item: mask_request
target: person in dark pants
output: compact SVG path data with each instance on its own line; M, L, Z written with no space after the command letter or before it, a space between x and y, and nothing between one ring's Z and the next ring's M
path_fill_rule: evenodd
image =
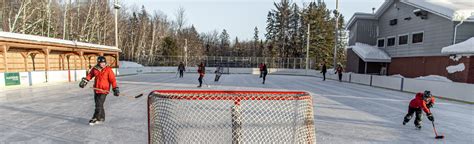
M335 74L337 73L338 75L339 81L342 82L342 77L343 69L341 64L338 64Z
M220 78L223 73L223 68L220 66L218 66L215 72L216 76L215 75L215 80L213 81L218 82Z
M259 64L260 78L264 77L263 76L263 63L261 63Z
M262 67L262 74L263 80L262 84L265 84L267 73L268 75L268 70L266 64L263 64Z
M184 72L186 71L185 66L183 62L181 62L178 67L179 75L180 78L183 78L184 76Z
M326 75L327 71L326 63L324 61L322 67L320 74L321 72L323 75L323 81L327 80L326 79Z
M199 88L202 87L203 80L205 73L205 67L203 63L201 61L201 63L198 67L199 79L198 77L199 84L198 88L199 86Z
M424 93L417 93L414 99L411 100L409 105L408 112L405 116L404 118L403 125L404 125L409 122L415 112L416 114L414 123L417 128L421 129L422 123L422 109L426 114L427 116L430 121L434 121L434 118L429 108L431 108L434 104L435 100L436 99L432 96L430 91L424 91Z
M94 88L94 92L95 110L92 118L89 122L89 125L92 125L99 124L105 121L105 116L104 103L107 95L108 95L110 88L110 86L112 86L114 94L114 96L119 96L120 92L119 93L119 88L117 86L116 79L111 67L107 66L106 62L106 58L102 56L99 56L97 60L97 65L93 67L87 75L86 77L83 77L79 85L79 87L84 88L87 84L92 78L95 78Z

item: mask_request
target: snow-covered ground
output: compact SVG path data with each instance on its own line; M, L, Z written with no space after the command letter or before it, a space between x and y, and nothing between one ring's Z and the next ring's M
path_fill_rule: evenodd
M144 66L135 62L125 61L120 61L119 64L120 62L119 66L120 64L120 68L131 68L144 67Z
M414 94L395 91L348 83L342 83L330 80L326 81L313 77L269 75L266 85L261 85L261 80L255 75L223 75L220 83L211 82L214 75L207 75L206 80L212 87L206 89L247 90L302 90L310 92L313 96L317 143L398 143L402 144L413 143L474 143L474 105L443 100L439 99L432 110L434 115L438 133L445 135L445 139L440 140L434 139L434 134L430 122L423 116L423 126L422 130L416 130L411 120L406 126L401 125L403 118L407 111L409 101L413 98ZM87 124L92 115L94 108L94 102L91 89L79 89L76 83L71 83L45 87L32 87L16 90L7 90L0 93L0 143L120 143L147 143L147 109L146 97L135 99L120 97L108 96L105 104L106 116L106 124L91 127ZM155 89L197 89L197 74L186 74L184 79L176 79L174 74L144 74L131 76L120 77L118 82L123 95L132 96L141 93L146 94Z

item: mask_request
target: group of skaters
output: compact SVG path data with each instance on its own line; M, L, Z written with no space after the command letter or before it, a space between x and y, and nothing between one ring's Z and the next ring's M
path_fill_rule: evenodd
M338 63L334 72L334 74L337 74L338 76L339 82L342 82L343 70L342 64L340 63ZM323 81L327 80L326 79L326 73L328 72L326 64L326 62L323 62L321 65L321 69L320 73L324 74L323 75Z
M106 57L100 56L97 60L97 65L92 68L89 72L86 77L82 78L81 82L80 82L78 87L85 88L89 81L95 78L93 87L91 87L94 91L95 110L93 116L89 122L89 125L94 125L103 123L105 120L105 116L104 103L107 95L112 92L114 96L119 96L120 94L119 88L113 72L111 67L107 65ZM403 125L409 122L415 113L414 124L416 128L421 129L422 125L422 112L424 111L430 121L434 122L434 117L430 109L434 106L435 100L434 96L432 95L430 91L425 91L416 94L414 99L411 100L408 106L408 111L403 120ZM198 87L202 87L203 80L205 73L205 67L204 63L200 63L198 66L199 79L198 77L199 85ZM260 77L263 78L263 84L265 84L266 77L268 73L268 69L266 64L262 63L259 65L260 73ZM215 71L216 76L214 81L217 82L221 76L223 72L223 68L219 65ZM182 78L186 70L184 64L180 63L178 67L179 77ZM341 82L342 72L342 67L339 63L335 72L339 74L339 79ZM323 63L321 73L323 73L323 80L325 80L325 75L327 71L326 65L327 64Z
M199 85L197 87L201 88L204 81L204 77L206 73L206 71L205 64L201 62L197 67L198 68L197 71L199 75L198 79ZM214 72L215 73L215 77L214 82L218 82L219 81L221 77L224 72L224 71L223 67L219 65ZM186 70L185 66L183 62L181 62L178 67L179 78L183 78L184 77L184 73Z

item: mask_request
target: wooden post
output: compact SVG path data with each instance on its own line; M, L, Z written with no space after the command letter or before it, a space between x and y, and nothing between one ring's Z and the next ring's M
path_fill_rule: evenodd
M50 51L49 47L45 48L44 47L43 51L45 55L45 70L48 71L50 70L49 59L49 55Z
M80 68L81 70L85 69L84 66L84 52L82 51L78 51L79 58L80 62Z
M7 54L9 47L10 46L4 45L2 47L3 54L4 66L4 72L8 72L8 65L7 58Z
M25 72L28 72L28 60L27 62L28 56L28 52L21 52L21 54L24 60L24 64Z

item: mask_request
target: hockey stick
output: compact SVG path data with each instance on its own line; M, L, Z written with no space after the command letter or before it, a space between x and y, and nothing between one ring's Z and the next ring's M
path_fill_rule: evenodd
M438 135L434 124L434 121L432 121L433 129L436 136L435 139L443 139L444 137L444 135Z
M143 94L139 94L135 96L127 96L129 98L138 98L143 96ZM95 90L96 90L109 93L110 91L100 89L96 88L90 87L91 88ZM123 95L125 96L127 95Z
M209 89L210 85L208 84L207 83L203 77L203 82Z

